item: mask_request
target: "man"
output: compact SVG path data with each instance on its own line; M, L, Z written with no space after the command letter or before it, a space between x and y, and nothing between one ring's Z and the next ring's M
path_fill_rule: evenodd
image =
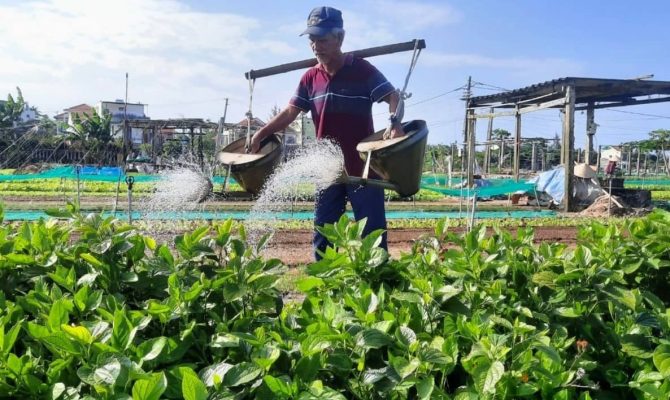
M364 164L356 150L356 144L374 132L371 109L373 102L385 101L389 104L390 122L387 134L392 138L404 135L403 129L395 114L399 101L399 94L380 72L366 60L342 53L341 48L344 37L343 22L341 12L331 7L317 7L311 11L307 23L307 28L301 35L308 35L311 48L319 63L307 71L301 79L295 94L286 107L253 136L251 143L251 153L259 152L261 141L268 136L284 129L302 112L311 111L318 139L329 139L339 144L343 152L346 173L351 176L361 176ZM364 236L377 229L386 229L383 189L377 187L342 184L334 184L317 195L315 207L315 227L336 222L345 211L347 199L351 202L356 221L367 217ZM313 241L316 260L320 259L329 242L319 233L315 232ZM387 240L385 232L380 246L387 250Z

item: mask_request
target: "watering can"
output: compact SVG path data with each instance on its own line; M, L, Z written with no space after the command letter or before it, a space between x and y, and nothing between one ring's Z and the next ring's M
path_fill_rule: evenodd
M357 145L357 149L361 157L366 163L361 177L348 176L345 171L337 182L352 184L370 185L396 191L400 196L408 197L413 195L419 191L424 161L425 148L427 141L428 130L425 120L414 120L403 123L404 136L390 139L383 139L384 129L369 136ZM383 180L367 178L371 167Z
M260 149L258 153L251 154L246 151L247 139L243 137L231 143L221 150L217 155L218 161L227 166L228 170L227 174L233 177L245 191L255 195L259 194L265 182L282 159L283 149L282 141L278 135L274 134L264 139L261 143Z

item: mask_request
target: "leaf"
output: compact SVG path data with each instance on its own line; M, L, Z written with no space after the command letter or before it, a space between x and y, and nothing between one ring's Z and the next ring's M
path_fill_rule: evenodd
M312 289L321 287L325 284L323 279L317 277L310 276L300 279L296 283L296 287L300 292L306 293L312 290Z
M226 374L234 365L222 362L210 366L201 371L200 376L203 381L207 387L211 387L216 384L221 382Z
M559 365L561 364L561 360L560 356L556 350L552 347L545 345L539 344L534 347L539 351L543 353L547 356L555 363Z
M487 372L485 377L483 391L490 394L495 394L496 390L495 387L498 382L502 377L505 371L504 366L500 361L494 361L489 368Z
M185 367L179 368L182 373L182 394L185 400L207 400L208 396L208 392L205 385L198 377L192 369Z
M93 342L93 338L91 334L86 327L82 326L72 326L64 324L61 326L61 330L74 339L83 344L90 344Z
M434 378L432 376L428 376L420 381L416 384L417 398L421 400L426 400L430 399L435 386Z
M634 357L641 358L645 359L653 357L652 343L646 336L638 334L629 334L622 337L621 342L622 350L629 355Z
M247 362L243 362L232 367L224 376L223 385L229 387L233 387L247 383L253 380L257 377L262 373L262 369L255 365L251 363Z
M132 393L133 400L159 400L161 396L165 391L167 387L167 380L163 372L158 373L153 373L149 378L137 380L133 386Z
M149 361L154 359L158 357L161 353L167 342L167 337L157 337L144 342L138 346L137 351L138 355L142 361Z
M88 253L81 253L80 256L83 260L87 261L90 264L96 267L100 267L104 264L93 255L94 254Z
M410 328L406 326L401 326L396 333L396 337L404 344L408 346L416 342L417 340L417 336L415 332Z
M653 360L654 364L659 372L666 378L670 376L670 344L660 344L655 350L653 354Z
M53 351L60 352L65 352L72 355L80 355L81 351L64 333L60 332L56 332L40 338L38 340L44 343L47 347Z
M93 373L93 377L96 382L101 382L108 385L113 386L116 382L118 378L121 373L122 366L118 359L112 357L107 363L102 366L95 369Z
M276 397L283 398L287 398L294 394L290 384L281 379L268 375L263 377L263 381L268 388Z
M377 349L386 345L392 343L392 338L388 335L376 329L367 329L360 332L356 335L356 345L360 347L367 348L372 348Z
M272 365L279 357L281 353L279 349L273 346L263 346L263 347L254 351L251 357L252 361L265 370L269 370Z

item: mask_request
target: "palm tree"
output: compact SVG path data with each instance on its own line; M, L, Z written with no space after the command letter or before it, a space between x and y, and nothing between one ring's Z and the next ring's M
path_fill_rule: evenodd
M100 151L109 145L113 140L111 133L111 115L107 110L103 111L102 115L97 113L94 108L91 115L83 112L83 117L78 114L74 114L73 119L73 124L69 126L70 139L79 141L86 152L83 162L86 162L86 155L90 154L91 159L99 159Z

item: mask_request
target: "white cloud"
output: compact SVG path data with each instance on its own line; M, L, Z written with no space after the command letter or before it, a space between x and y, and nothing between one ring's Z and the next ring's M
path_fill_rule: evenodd
M130 0L109 2L66 0L41 0L0 6L0 53L5 55L0 66L0 93L20 86L31 103L50 113L81 102L93 103L99 100L123 97L123 76L129 71L131 80L131 100L137 101L169 103L216 97L247 89L242 73L251 67L259 57L290 59L297 51L287 44L265 35L259 20L235 14L195 11L185 4L172 0ZM199 109L194 106L189 115ZM135 95L146 94L139 99ZM80 98L73 95L76 90Z

